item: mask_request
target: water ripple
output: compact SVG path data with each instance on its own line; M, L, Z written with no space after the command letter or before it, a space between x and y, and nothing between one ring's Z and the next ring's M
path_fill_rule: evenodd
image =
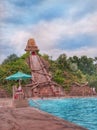
M40 109L47 112L59 117L60 117L71 122L78 124L87 128L90 130L97 130L97 98L69 98L71 99L67 98L69 99L53 99L41 100L37 100L38 103L42 105L41 106ZM36 105L31 102L30 103L30 106L33 106Z

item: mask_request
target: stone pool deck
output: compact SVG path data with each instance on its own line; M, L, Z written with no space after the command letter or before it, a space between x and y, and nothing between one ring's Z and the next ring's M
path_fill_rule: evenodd
M13 102L12 98L0 98L0 107L12 107L13 106Z
M0 130L86 130L85 128L78 126L62 119L60 119L47 113L34 108L29 107L21 108L4 107L1 107L0 110Z

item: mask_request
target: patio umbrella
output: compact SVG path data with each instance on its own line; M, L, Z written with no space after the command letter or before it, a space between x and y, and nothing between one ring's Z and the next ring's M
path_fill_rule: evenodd
M32 78L32 76L21 72L18 72L5 78L7 80L19 80L19 87L21 84L20 80L24 80L27 79Z
M21 88L21 82L20 81L23 80L27 79L32 78L32 76L21 72L18 72L5 78L7 80L19 80L19 87ZM14 86L13 88L13 100L14 98ZM19 89L19 88L18 87L18 89Z
M32 77L33 76L20 72L18 72L14 74L7 77L6 76L6 80L22 80L27 79Z

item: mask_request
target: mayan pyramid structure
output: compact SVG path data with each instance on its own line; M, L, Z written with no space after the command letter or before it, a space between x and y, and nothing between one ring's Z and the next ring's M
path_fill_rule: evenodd
M46 65L43 61L41 57L38 55L39 49L37 45L36 44L34 39L29 39L27 43L25 51L29 52L30 56L29 54L28 63L31 70L32 77L32 81L31 84L26 85L25 90L26 94L24 94L28 97L44 97L59 96L63 96L64 94L64 92L61 86L52 81L51 76L47 70L47 66Z

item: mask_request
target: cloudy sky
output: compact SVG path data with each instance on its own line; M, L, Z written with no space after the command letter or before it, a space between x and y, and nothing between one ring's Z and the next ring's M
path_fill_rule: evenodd
M30 38L34 38L42 54L45 53L53 57L53 59L57 58L60 54L64 53L68 56L78 55L76 56L86 55L89 57L93 57L97 56L97 0L0 0L0 63L9 55L14 53L18 55L19 56L23 54L28 40Z

